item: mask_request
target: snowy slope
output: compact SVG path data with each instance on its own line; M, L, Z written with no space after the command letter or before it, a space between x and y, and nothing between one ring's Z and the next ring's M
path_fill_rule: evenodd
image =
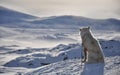
M33 16L19 12L11 9L0 6L0 17L3 19L0 20L0 24L13 23L17 22L15 23L20 22L25 22L25 20L30 19L36 18L37 17Z
M35 24L39 24L48 25L48 27L54 28L58 27L59 28L77 28L81 26L90 26L97 30L100 29L110 30L108 29L112 30L110 29L114 30L118 30L119 32L120 28L120 20L114 19L94 19L78 16L73 16L69 15L71 16L65 15L63 16L54 16L46 18L42 20L36 20L31 23Z
M1 6L0 7L0 15L1 19L0 22L0 26L8 27L12 28L10 27L15 28L19 28L20 27L25 28L29 28L31 24L28 22L34 19L37 19L38 17L30 15L20 12L14 10ZM32 25L32 27L33 27L33 26Z
M17 28L42 28L46 29L47 27L47 29L52 28L56 29L57 27L57 29L60 28L66 28L75 29L73 28L77 29L78 27L85 26L90 26L94 29L99 30L103 29L101 30L108 30L119 31L120 29L120 20L114 19L113 18L107 19L94 19L78 16L67 15L61 16L57 16L45 17L39 18L35 16L30 16L32 15L25 14L21 12L16 11L11 9L6 8L1 6L0 9L0 15L2 18L0 21L0 26L8 27Z
M81 66L81 60L79 59L80 55L80 53L78 57L76 58L78 59L71 59L55 63L45 66L38 68L35 69L30 71L31 72L24 74L27 75L82 75L83 72L87 72L89 73L84 75L94 74L92 73L91 72L92 67L96 67L95 70L96 70L94 75L96 75L101 68L98 69L99 66L96 63L95 65L93 64L88 65L87 64L87 68L85 68L86 65L82 64ZM104 75L119 75L120 73L120 50L119 52L120 47L116 45L119 45L120 43L120 42L114 41L115 40L111 40L109 41L101 41L102 46L105 56L105 66L103 66ZM77 53L72 52L70 53L74 55L71 56L75 55L73 54L77 55L78 52L79 53L79 50L77 52ZM70 55L67 53L65 54L68 54L68 59ZM102 74L103 73L99 74L102 75ZM81 48L77 48L79 49L80 49Z
M12 68L16 70L14 72L11 72L11 70L9 70L10 72L7 73L11 73L16 74L14 73L20 74L31 75L79 75L84 71L87 69L84 69L85 65L83 63L81 68L81 62L80 64L81 58L80 60L81 56L80 53L81 49L82 49L80 44L73 44L65 45L61 44L57 46L52 48L34 48L20 49L13 51L4 52L4 56L5 55L8 55L9 58L9 55L16 55L17 53L17 57L14 58L10 60L5 63L3 63L3 66L7 68ZM105 62L106 62L104 67L105 75L119 75L120 71L120 50L119 50L120 48L119 43L120 45L120 41L110 40L100 40L101 46L102 44L103 51L105 55ZM27 68L28 72L29 73L24 73L26 72L17 70L15 69L19 67L20 68L22 68L22 70ZM90 71L91 70L89 68L91 68L94 66L92 65L89 66L88 71ZM3 54L3 53L1 53L1 57ZM9 47L4 47L7 48ZM6 68L5 71L7 70ZM97 66L96 64L95 66Z
M81 65L80 61L81 63L81 61L77 59L73 59L71 60L63 61L51 64L50 65L38 68L32 71L32 70L28 73L24 74L27 75L81 75L83 71L83 70L87 72L88 70L89 72L89 73L85 75L90 75L91 73L91 71L89 71L93 68L92 67L96 66L97 69L98 66L97 65L93 65L91 64L86 71L86 69L84 69L84 65L85 66L83 63L81 67ZM119 65L120 62L118 62L120 59L119 60L120 56L115 56L117 57L112 57L110 58L106 57L106 63L104 67L104 75L119 75L120 74L119 70L120 72L120 63ZM93 75L98 75L96 71L96 74ZM102 75L102 73L100 74Z
M80 44L71 44L67 46L68 45L61 45L63 44L57 46L57 47L50 49L45 49L47 50L41 49L37 51L30 49L26 49L14 51L9 52L8 54L26 54L25 56L16 58L16 59L9 62L4 65L4 66L11 67L23 67L30 68L34 68L49 64L54 63L60 61L66 60L69 59L73 59L80 58L80 49L81 49L79 45Z
M22 67L33 68L38 67L52 63L69 59L80 59L81 57L80 53L81 49L81 45L77 44L73 44L65 45L61 44L53 48L49 49L43 49L45 48L41 49L23 49L19 50L21 49L15 51L11 51L4 54L26 54L25 56L16 58L16 59L9 62L5 64L5 66L12 67ZM101 44L104 51L105 56L107 57L116 56L120 56L119 49L120 47L119 46L120 42L118 41L111 40L109 41L101 41Z

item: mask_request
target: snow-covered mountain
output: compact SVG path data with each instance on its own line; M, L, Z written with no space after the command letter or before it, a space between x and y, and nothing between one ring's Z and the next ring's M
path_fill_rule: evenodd
M20 12L14 10L1 6L0 7L0 15L1 19L0 22L0 26L9 27L16 28L23 27L21 28L26 28L30 27L29 19L30 20L35 19L39 18L38 17L30 15Z
M0 6L0 17L3 19L0 20L0 24L5 24L9 23L7 24L12 23L24 22L28 22L25 20L30 19L36 18L37 17L33 16L19 12L11 9Z
M25 14L21 12L16 11L11 9L6 8L1 6L0 9L0 15L2 19L0 21L0 26L10 27L15 28L77 28L83 26L90 26L94 29L98 30L101 29L108 30L112 30L119 31L120 29L120 20L114 19L113 18L109 19L95 19L87 18L79 16L66 15L62 16L57 16L45 17L39 18L35 16L30 16L32 15Z
M120 29L120 20L114 19L95 19L87 18L79 16L63 15L65 16L54 16L46 18L45 19L32 21L33 24L39 24L44 25L44 29L45 27L45 26L53 28L72 28L70 29L74 28L77 29L79 27L91 26L93 29L99 30L103 29L104 30L112 30L119 31Z
M93 19L80 16L65 15L64 15L62 16L55 16L47 17L41 20L36 20L32 22L34 23L36 23L40 24L38 23L43 24L47 24L52 25L59 24L63 25L61 24L66 25L84 25L82 26L87 25L92 25L93 23L98 24L96 23L100 24L99 23L102 25L107 25L111 24L114 25L112 24L116 25L120 24L120 20L114 19L115 18L105 19Z

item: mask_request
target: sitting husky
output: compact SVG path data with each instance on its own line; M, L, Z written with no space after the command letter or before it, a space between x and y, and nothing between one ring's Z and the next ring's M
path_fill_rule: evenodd
M100 45L97 39L95 39L94 35L93 37L91 30L90 32L90 27L85 27L87 28L80 28L80 33L82 41L82 45L84 50L84 58L83 62L86 63L104 63L104 56Z

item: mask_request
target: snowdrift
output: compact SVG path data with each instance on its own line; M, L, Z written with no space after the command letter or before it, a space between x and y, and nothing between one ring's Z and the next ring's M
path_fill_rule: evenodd
M88 65L90 66L86 68L88 69L84 69L85 67L85 65L80 63L81 62L80 58L81 58L80 52L82 49L80 44L73 44L65 45L61 44L57 46L52 48L34 49L27 49L19 50L15 52L10 52L13 54L17 53L20 54L25 54L25 55L12 60L4 65L4 66L9 67L19 67L32 68L32 70L24 75L77 75L82 74L83 71L87 71L94 66L97 68L99 67L96 65ZM120 66L120 50L119 52L120 46L118 46L120 43L120 41L112 40L100 40L100 43L102 46L103 51L105 55L105 65L104 67L105 75L117 75L119 74ZM28 51L30 52L25 52L25 50ZM36 69L33 69L34 67ZM96 73L98 71L97 69ZM88 73L90 73L89 71Z

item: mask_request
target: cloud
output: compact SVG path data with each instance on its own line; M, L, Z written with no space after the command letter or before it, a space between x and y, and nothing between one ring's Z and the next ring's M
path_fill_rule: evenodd
M0 3L0 5L6 6L10 8L14 8L13 9L29 13L35 15L40 16L44 16L61 15L76 15L88 17L97 18L120 18L120 9L119 5L120 1L118 0L1 0Z

